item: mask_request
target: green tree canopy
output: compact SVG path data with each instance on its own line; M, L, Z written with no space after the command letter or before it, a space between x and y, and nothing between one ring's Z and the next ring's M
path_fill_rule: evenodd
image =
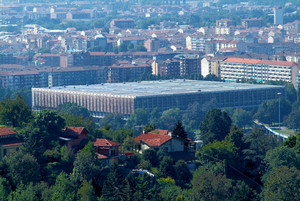
M233 114L232 117L233 124L234 124L240 127L241 128L245 128L243 127L248 126L252 125L252 117L251 113L242 109L236 109Z
M8 197L8 200L11 201L37 201L39 200L36 194L36 192L35 188L31 182L29 185L20 184L15 191L11 191L11 192Z
M254 118L258 119L261 122L269 124L276 122L276 124L279 120L279 101L277 98L276 100L272 100L266 101L260 104L260 105L257 112L254 116ZM287 116L291 111L291 104L285 99L281 98L280 103L280 119L283 120L285 116Z
M25 185L29 184L31 182L37 182L41 180L40 166L37 161L32 155L25 153L24 154L21 150L7 156L3 159L5 164L7 165L8 175L14 185L16 186L22 183Z
M78 200L79 201L97 201L97 197L96 196L95 191L91 183L91 182L84 181L81 186L78 190L77 194Z
M69 177L66 173L62 172L58 175L54 186L52 186L52 190L53 192L51 200L54 201L72 201L76 199L76 186L70 181Z
M293 201L299 200L300 194L300 171L293 167L290 168L286 166L281 166L281 167L274 169L270 174L265 184L265 188L263 193L264 199L264 200L269 201L280 201L284 200Z
M148 160L154 168L155 167L157 166L159 162L158 158L157 153L154 149L147 149L143 151L142 158L144 160Z
M173 164L174 163L173 159L169 156L165 156L160 163L159 168L159 177L167 178L168 177L175 178L175 170Z
M193 175L192 186L192 191L194 199L197 200L209 201L214 200L230 200L231 196L231 192L232 186L231 181L228 179L223 175L219 174L215 174L206 170L202 168L199 168L199 169L195 171Z
M102 126L109 125L110 127L111 128L115 130L122 128L123 128L126 122L123 118L123 115L116 113L109 113L105 115L104 118L100 120L100 126Z
M101 167L97 160L92 142L90 142L90 143L86 145L86 147L77 154L75 158L74 165L73 173L75 177L79 177L78 178L81 182L86 181L90 181L97 177L100 171Z
M10 123L13 127L17 127L22 125L22 123L26 123L29 122L32 117L31 108L27 106L24 99L21 95L17 95L15 100L8 98L4 101L0 101L0 123L6 125L10 125Z
M181 122L179 121L177 121L177 123L175 127L172 132L173 135L180 138L185 139L187 138L187 134L186 131L185 131L183 126Z
M292 112L288 114L288 115L284 121L284 123L288 128L293 129L299 129L300 127L300 108L299 108L295 110L290 111Z
M175 163L174 171L175 169L175 178L176 184L182 187L183 187L189 183L192 177L192 175L185 162L181 160L180 160Z
M160 118L160 123L161 123L160 127L164 129L171 130L175 127L176 122L181 120L181 113L180 109L176 108L177 109L173 109L165 110L162 114Z
M231 120L227 113L218 109L213 109L209 111L208 112L203 120L200 125L200 137L203 142L204 145L215 140L219 140L220 141L222 140L229 134L231 125Z
M149 111L148 113L147 109L143 108L138 108L134 111L133 115L132 113L126 123L127 127L132 128L135 126L144 126L148 123Z
M101 199L105 200L106 201L125 201L129 200L129 190L130 188L128 183L124 176L123 171L122 173L121 169L116 162L113 162L111 166L110 165L110 170L108 174L102 190L102 195Z
M91 116L90 113L87 108L82 107L77 105L74 103L67 102L63 104L60 104L57 108L57 112L60 114L72 114L76 116L82 116L83 118L87 118Z

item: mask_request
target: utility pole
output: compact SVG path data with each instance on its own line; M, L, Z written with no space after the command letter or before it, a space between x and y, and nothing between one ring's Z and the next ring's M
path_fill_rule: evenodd
M279 116L278 126L279 124L278 129L281 130L280 123L280 95L283 93L279 92L277 94L279 98L279 108L278 106L279 111L279 115L278 118Z

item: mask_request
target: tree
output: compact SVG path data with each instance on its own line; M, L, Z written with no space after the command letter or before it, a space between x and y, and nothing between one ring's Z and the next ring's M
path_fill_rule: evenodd
M155 126L155 127L159 125L159 121L160 117L159 111L157 107L155 107L152 111L150 115L150 124Z
M244 135L243 130L238 127L234 125L234 126L231 127L230 132L228 136L225 137L226 141L228 141L234 144L234 146L240 150L242 149L240 148L243 148L245 144L244 145L243 137Z
M292 105L297 99L297 93L296 89L295 89L293 84L291 83L287 83L286 85L287 99Z
M267 173L281 166L286 166L289 168L294 167L298 169L300 169L300 156L296 154L296 152L292 149L282 146L269 150L267 153L265 159L264 159L267 165L267 169L268 171Z
M167 186L161 190L160 196L161 196L164 201L172 201L176 200L177 197L181 195L183 194L181 193L183 193L181 188L180 187L175 185L170 185L172 186Z
M183 127L181 122L179 121L178 121L175 127L172 132L173 135L180 138L185 139L187 138L187 134Z
M187 110L186 108L186 112L182 115L183 123L185 126L189 126L190 128L197 129L199 127L201 120L204 116L202 113L203 113L201 109L202 109L199 103L197 101L192 104L189 104Z
M178 185L182 187L183 187L189 183L192 177L192 175L185 162L181 160L180 160L175 163L175 180L177 184Z
M211 201L212 200L230 200L231 194L231 190L232 186L230 180L228 179L223 175L219 174L215 174L211 172L205 170L201 168L199 168L199 169L195 171L193 175L192 186L192 192L195 200Z
M212 143L209 143L205 145L197 152L196 153L196 157L201 161L204 163L208 162L213 164L217 162L224 161L226 165L230 165L234 164L236 157L236 152L237 148L235 147L233 143L224 140L222 141L216 141Z
M160 126L165 129L170 130L172 130L174 127L176 123L176 122L181 120L181 113L180 109L176 108L177 109L173 109L165 110L162 114L160 118L161 125Z
M286 166L281 166L281 167L274 169L270 174L265 184L265 188L263 193L264 199L264 200L269 201L278 201L285 200L294 201L299 200L300 194L300 171L293 167L290 168Z
M8 181L6 181L8 180L2 177L0 177L0 200L4 200L3 201L7 200L8 196L9 195L11 191L11 187Z
M274 122L278 122L279 121L278 117L279 111L279 101L277 98L276 100L272 100L266 101L260 104L259 108L258 108L257 112L254 116L254 118L258 119L261 122L269 124ZM291 111L291 104L285 99L281 98L280 103L280 119L284 119L284 117L288 115Z
M97 197L96 196L95 191L91 183L91 182L84 181L81 186L78 190L77 195L79 201L97 201Z
M242 151L244 155L245 161L246 170L247 174L251 175L254 177L260 178L262 172L264 168L261 164L268 150L275 148L278 144L277 140L275 139L271 136L266 135L262 129L254 128L248 135L244 137L244 140L246 144L246 148Z
M123 142L122 145L122 151L124 152L129 151L133 151L134 148L136 144L135 141L134 137L128 136L127 136Z
M143 126L147 124L148 120L149 113L148 113L147 109L143 108L138 108L134 111L133 115L132 113L126 123L127 125L127 127L132 128L135 126L140 126L144 125Z
M58 112L47 110L43 110L37 114L34 118L33 123L33 127L38 128L45 131L47 134L48 135L44 136L43 137L44 142L48 143L52 141L52 140L56 141L59 136L61 136L62 132L63 127L64 129L65 123L65 122L63 118L56 113Z
M154 200L159 200L159 189L158 184L154 177L149 176L147 173L143 173L145 174L139 175L131 174L128 178L128 182L130 186L131 195L131 199L129 199L135 201L144 200L151 200L156 201Z
M8 200L11 201L37 201L39 200L36 194L36 193L35 189L32 183L31 183L28 185L20 184L15 191L11 191L11 192L8 197Z
M175 176L175 170L173 164L174 163L173 159L169 156L165 156L161 162L160 161L159 170L159 177L163 177L165 178L169 177L174 178Z
M117 113L109 113L105 115L104 118L100 120L100 126L102 126L109 125L110 127L111 128L115 130L119 129L124 127L125 123L125 120L124 120L122 115Z
M242 128L245 128L243 127L248 126L252 124L252 117L251 113L246 111L242 109L236 109L233 114L232 117L233 124L234 124Z
M218 109L213 109L208 112L203 120L200 125L200 137L203 142L204 145L215 140L223 140L229 132L230 130L231 124L231 120L227 113Z
M87 118L91 116L90 113L87 108L85 108L81 106L79 106L74 103L67 102L63 104L61 104L57 107L57 111L60 115L61 114L67 115L65 114L71 115L71 114L75 116L82 116L83 118Z
M92 180L98 176L99 171L101 167L99 163L98 165L93 145L90 141L90 143L86 145L86 147L77 154L74 163L74 167L73 172L74 176L78 177L81 182L85 181L89 181Z
M232 199L230 200L239 201L248 201L259 200L257 195L256 191L252 190L245 182L238 180L234 186L233 188L233 192Z
M129 200L129 186L127 181L126 181L124 176L121 170L116 162L114 162L110 167L110 171L108 174L102 190L102 195L101 199L105 200L106 201L125 201Z
M157 163L159 163L156 151L152 149L145 149L147 150L143 151L142 158L144 160L148 160L154 168L155 167L159 164Z
M288 128L293 129L299 129L300 127L300 108L296 109L298 110L293 110L290 114L289 113L287 117L284 121L284 123Z
M67 174L63 172L61 172L58 176L57 178L54 186L52 186L52 190L53 192L51 200L54 201L71 201L75 200L76 196L76 187L70 180Z
M11 100L13 99L8 98L4 101L0 101L0 123L4 124L5 125L11 124L13 127L17 127L22 125L22 123L28 123L32 116L31 110L26 104L24 99L21 95L17 95L16 100Z
M14 153L9 155L4 158L4 162L7 166L8 174L9 177L12 181L15 186L22 183L25 185L29 184L31 182L38 182L40 179L40 166L37 161L32 155L24 153L22 151L18 151Z
M208 74L204 79L204 80L213 81L221 81L223 80L219 77L218 77L214 74Z

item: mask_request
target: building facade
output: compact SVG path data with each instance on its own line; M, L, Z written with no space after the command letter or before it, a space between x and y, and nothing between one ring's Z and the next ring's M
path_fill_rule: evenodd
M196 102L204 104L214 99L218 107L254 108L259 106L263 101L277 98L277 93L281 93L285 95L285 86L256 85L225 82L216 82L189 80L166 80L164 81L150 81L122 83L106 83L98 85L91 85L71 86L47 88L32 88L32 106L34 110L49 109L55 109L61 104L68 102L75 103L80 106L85 107L95 116L103 116L108 113L119 113L127 116L133 113L138 108L145 108L151 111L155 108L162 112L171 108L178 108L182 110L186 110L189 104Z
M264 82L270 80L277 81L281 80L283 81L295 83L295 75L298 69L298 64L292 62L280 61L261 60L255 59L233 58L228 58L220 63L220 77L227 81L246 80L253 79L259 82Z

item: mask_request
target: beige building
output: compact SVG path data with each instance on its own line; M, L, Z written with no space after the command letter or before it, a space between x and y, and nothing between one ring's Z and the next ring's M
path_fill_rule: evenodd
M234 58L228 58L220 63L220 75L222 79L229 81L234 81L244 79L246 80L253 79L259 82L264 82L268 80L278 81L280 80L295 83L295 75L299 68L298 64L292 62L280 61L262 60L256 59Z
M217 75L215 76L220 77L220 63L227 58L223 57L206 57L201 60L201 74L204 78L205 77L210 74Z

